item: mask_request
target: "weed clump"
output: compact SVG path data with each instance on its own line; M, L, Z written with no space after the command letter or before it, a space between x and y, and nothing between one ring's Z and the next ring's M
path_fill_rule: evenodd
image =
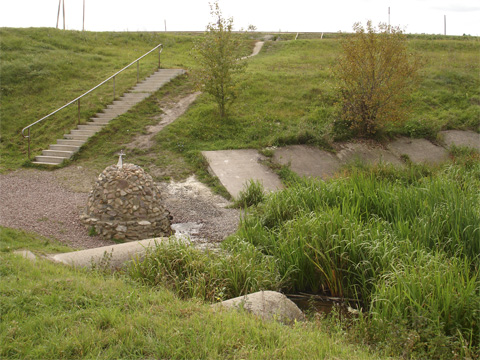
M262 202L264 202L266 198L266 194L262 184L258 181L250 180L248 184L246 185L244 190L240 191L239 195L234 204L235 207L243 208L247 208L253 206L255 206Z

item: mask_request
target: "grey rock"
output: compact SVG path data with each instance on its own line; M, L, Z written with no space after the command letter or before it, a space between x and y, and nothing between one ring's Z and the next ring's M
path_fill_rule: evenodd
M231 299L212 305L212 307L217 310L221 308L234 309L242 309L259 317L266 321L276 320L288 325L292 324L299 321L304 321L305 317L301 310L290 300L284 295L278 292L272 291L261 291Z

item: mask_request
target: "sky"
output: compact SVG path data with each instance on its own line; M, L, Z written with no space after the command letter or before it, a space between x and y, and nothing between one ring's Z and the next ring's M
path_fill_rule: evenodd
M476 0L332 0L328 1L316 0L219 0L220 7L225 17L233 17L235 29L247 28L250 24L256 26L258 31L273 32L281 31L296 32L351 32L353 23L371 20L375 24L389 21L388 9L390 8L390 24L401 28L408 33L444 34L444 16L446 16L446 35L471 35L480 36L480 1ZM208 0L85 0L85 31L165 31L165 23L167 31L203 31L211 20ZM0 0L0 27L56 27L59 0ZM65 15L66 29L75 30L82 30L83 11L83 0L63 0L65 4ZM63 12L60 16L59 27L63 29Z

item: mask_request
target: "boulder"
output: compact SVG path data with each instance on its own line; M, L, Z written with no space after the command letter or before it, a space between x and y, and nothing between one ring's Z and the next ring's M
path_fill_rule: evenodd
M284 295L278 292L272 291L260 291L258 292L234 298L212 305L216 309L224 308L231 309L243 309L265 320L276 320L288 325L292 324L296 321L304 321L305 317L301 310L290 300Z

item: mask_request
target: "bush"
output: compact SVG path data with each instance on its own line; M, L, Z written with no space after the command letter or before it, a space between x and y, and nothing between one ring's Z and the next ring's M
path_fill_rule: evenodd
M406 119L407 113L406 108L402 106L405 98L418 80L418 71L422 63L419 57L412 55L407 49L406 37L399 28L380 23L378 30L368 21L365 30L359 22L354 25L355 34L342 39L343 53L339 58L334 71L340 83L339 89L341 104L341 116L344 125L353 129L360 136L373 136L387 122L402 121Z

